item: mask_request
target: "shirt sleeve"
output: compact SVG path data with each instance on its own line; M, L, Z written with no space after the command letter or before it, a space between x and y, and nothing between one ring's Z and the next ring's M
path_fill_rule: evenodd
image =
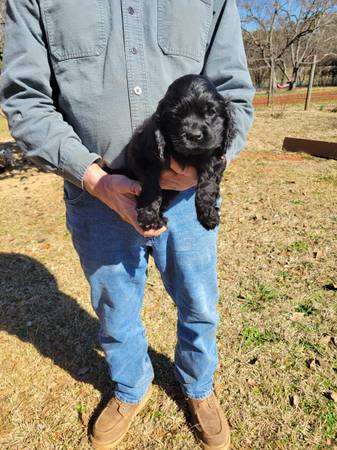
M237 6L235 0L226 0L225 4L221 2L223 6L220 10L220 14L215 15L216 22L213 34L210 40L210 45L207 51L204 67L202 73L211 79L220 93L231 98L235 113L236 126L238 133L232 145L227 152L227 162L229 163L235 158L245 145L248 133L253 121L253 110L252 101L255 93L247 65L246 55L243 43L240 18Z
M55 79L52 72L37 0L7 0L5 31L5 42L3 66L0 91L0 98L3 110L8 120L10 132L18 145L34 163L41 166L62 176L79 187L83 188L83 176L88 166L101 157L97 154L92 153L82 144L81 140L70 124L65 121L61 113L57 111L53 99L55 95Z

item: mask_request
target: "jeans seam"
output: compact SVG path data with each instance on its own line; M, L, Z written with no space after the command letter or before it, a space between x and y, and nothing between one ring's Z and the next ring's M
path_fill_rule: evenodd
M121 394L117 392L116 391L114 395L115 397L116 398L124 403L130 404L133 405L139 404L144 399L148 392L151 385L151 381L149 385L149 386L145 392L140 398L139 400L133 402L131 401L127 401L123 398L123 394Z
M206 393L201 394L197 395L189 394L185 389L185 394L188 398L197 400L201 400L205 399L210 396L213 392L214 391L213 387L207 391L206 392Z
M199 395L194 396L187 393L186 389L184 387L183 383L180 382L181 387L187 397L192 399L201 400L207 398L213 391L214 390L213 387L204 393ZM163 281L164 286L173 300L172 290L171 286ZM175 368L176 370L176 366L175 364ZM185 305L182 306L185 307Z

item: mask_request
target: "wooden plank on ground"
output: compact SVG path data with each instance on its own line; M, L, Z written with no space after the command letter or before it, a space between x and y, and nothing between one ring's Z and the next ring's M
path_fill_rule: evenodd
M337 143L334 143L323 141L286 137L283 143L283 149L287 151L294 152L304 152L314 156L323 157L321 158L337 159Z

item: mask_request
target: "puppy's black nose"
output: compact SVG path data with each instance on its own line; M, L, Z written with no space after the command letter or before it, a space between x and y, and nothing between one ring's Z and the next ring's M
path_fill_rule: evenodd
M203 134L201 130L195 129L196 130L191 130L186 133L186 137L189 141L194 142L198 142L202 140L203 136Z

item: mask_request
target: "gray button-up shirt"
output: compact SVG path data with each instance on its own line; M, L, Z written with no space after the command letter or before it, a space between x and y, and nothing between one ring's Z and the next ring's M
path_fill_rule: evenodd
M239 16L235 0L8 0L5 33L4 68L2 75L0 95L3 109L8 118L10 130L19 145L34 162L61 175L78 186L82 186L82 181L86 168L93 162L102 158L114 168L123 164L123 149L135 128L152 113L171 82L182 75L191 73L207 75L216 85L220 92L230 96L236 109L236 119L239 133L228 154L228 161L232 160L243 147L253 117L252 102L254 91L247 67L241 32Z

